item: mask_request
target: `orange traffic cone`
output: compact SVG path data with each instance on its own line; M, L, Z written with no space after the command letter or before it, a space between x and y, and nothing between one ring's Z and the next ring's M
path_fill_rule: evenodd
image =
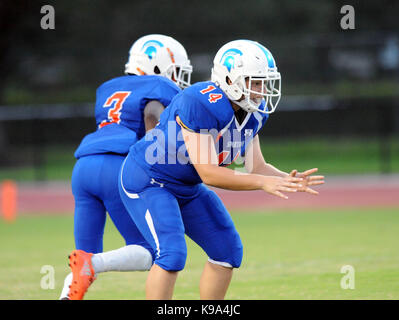
M4 180L0 187L0 192L1 210L3 217L6 222L11 222L15 221L16 217L17 209L17 186L15 182L11 180Z

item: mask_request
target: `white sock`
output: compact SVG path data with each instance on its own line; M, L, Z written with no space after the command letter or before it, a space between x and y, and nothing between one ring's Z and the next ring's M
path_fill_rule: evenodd
M149 270L152 265L152 257L149 251L143 247L138 245L130 245L114 250L96 254L92 255L92 262L93 268L96 274L98 273L110 271L142 271Z
M59 299L60 300L62 300L64 298L68 298L69 287L72 283L73 275L71 271L66 277L64 281L64 286L62 290L61 295Z

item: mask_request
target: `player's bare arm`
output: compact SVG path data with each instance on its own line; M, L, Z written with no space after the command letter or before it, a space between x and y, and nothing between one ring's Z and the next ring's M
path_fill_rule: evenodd
M301 183L302 178L287 175L286 177L270 176L248 173L240 173L225 167L219 167L217 163L217 155L212 136L205 134L199 134L182 128L183 137L191 161L202 180L205 184L220 188L231 190L263 190L273 195L286 199L289 198L281 192L296 192L297 189L302 187Z
M146 132L154 128L157 124L159 120L161 114L165 108L163 104L156 100L155 100L148 102L145 108L144 109L144 120Z
M266 162L263 155L260 146L259 137L260 136L256 135L248 147L245 158L245 168L248 173L258 174L263 175L270 175L274 176L285 177L289 175L289 174L278 169L272 165Z

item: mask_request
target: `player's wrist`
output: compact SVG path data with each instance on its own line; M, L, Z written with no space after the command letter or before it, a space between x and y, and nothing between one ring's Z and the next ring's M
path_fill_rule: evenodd
M260 185L258 189L263 189L263 190L268 188L273 179L277 178L276 177L267 175L268 176L264 175L260 177L262 178L258 180Z

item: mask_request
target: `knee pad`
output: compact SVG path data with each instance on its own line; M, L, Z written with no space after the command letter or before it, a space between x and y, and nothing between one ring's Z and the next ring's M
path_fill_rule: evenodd
M163 269L169 271L180 271L184 269L187 256L187 252L186 250L182 250L180 251L168 251L161 254L160 257L156 258L155 263Z
M211 258L208 258L208 261L214 264L215 264L230 268L239 268L241 264L243 255L243 248L241 247L242 248L237 248L237 250L233 251L231 255L230 256L223 259L224 258L219 258L219 260L215 260Z
M234 250L234 251L231 258L231 263L234 268L238 268L241 266L243 255L243 247L242 245L238 247Z
M239 268L241 264L243 256L243 246L239 235L234 229L234 232L230 232L229 235L226 235L225 240L226 240L222 245L218 246L217 250L212 250L214 251L209 257L209 262L227 267L234 268Z

